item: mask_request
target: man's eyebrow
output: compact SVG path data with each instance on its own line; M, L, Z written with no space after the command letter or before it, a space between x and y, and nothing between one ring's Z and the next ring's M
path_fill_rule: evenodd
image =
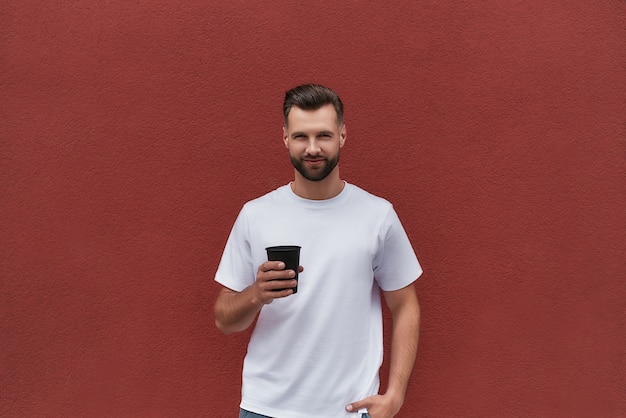
M333 131L331 130L322 130L316 132L315 135L333 135ZM292 132L290 136L293 137L302 135L304 136L308 136L307 133L300 131L294 131L296 132Z

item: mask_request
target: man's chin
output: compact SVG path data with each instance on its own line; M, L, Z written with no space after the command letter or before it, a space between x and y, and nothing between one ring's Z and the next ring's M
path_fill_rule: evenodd
M306 179L310 181L317 182L324 180L328 175L328 173L324 172L317 172L313 173L305 172L300 171L300 174Z
M306 167L304 163L300 160L296 160L292 159L292 163L295 169L306 179L313 182L318 182L324 180L333 170L337 166L338 159L336 163L332 160L326 160L323 165L314 169Z

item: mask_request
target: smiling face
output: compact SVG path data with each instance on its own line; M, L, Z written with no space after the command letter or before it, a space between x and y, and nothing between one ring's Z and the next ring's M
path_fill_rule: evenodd
M345 124L337 125L337 114L331 103L316 110L304 110L295 106L291 108L287 119L287 123L283 130L283 139L286 147L289 151L290 158L294 167L303 179L314 182L325 180L333 172L338 181L337 165L340 155L340 149L344 144L346 136Z

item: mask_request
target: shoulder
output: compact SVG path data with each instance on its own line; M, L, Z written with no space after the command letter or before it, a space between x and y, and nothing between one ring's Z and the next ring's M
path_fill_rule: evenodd
M244 210L254 210L259 208L263 208L269 206L274 205L281 202L285 195L285 188L289 186L282 186L278 188L267 193L266 194L253 199L247 202L243 206Z
M390 201L382 197L373 194L359 187L354 185L348 184L347 186L351 188L351 197L357 201L361 204L366 205L367 208L376 209L383 211L388 211L393 207Z

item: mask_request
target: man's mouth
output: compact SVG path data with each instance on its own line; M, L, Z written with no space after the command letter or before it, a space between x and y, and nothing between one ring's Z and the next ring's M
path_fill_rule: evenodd
M312 159L310 158L306 158L304 159L305 163L306 163L310 165L318 165L323 163L325 159L321 158Z

